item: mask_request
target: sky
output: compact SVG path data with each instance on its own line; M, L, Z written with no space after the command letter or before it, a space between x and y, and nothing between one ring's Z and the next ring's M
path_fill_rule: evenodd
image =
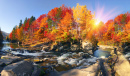
M20 20L22 20L23 23L26 17L29 18L32 16L36 17L37 18L41 15L46 13L46 14L52 9L56 7L60 7L62 4L66 4L64 5L70 7L73 8L71 7L76 7L76 4L79 3L79 5L86 5L88 9L89 10L94 14L95 12L95 18L99 20L104 22L104 24L107 20L112 19L113 19L118 15L122 13L125 13L130 11L130 3L129 5L130 1L128 0L0 0L0 26L1 30L6 32L9 33L11 32L14 26L19 25Z

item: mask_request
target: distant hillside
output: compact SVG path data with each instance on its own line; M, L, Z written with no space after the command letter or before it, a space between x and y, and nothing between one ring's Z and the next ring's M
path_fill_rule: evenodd
M5 40L7 35L8 37L9 33L4 32L3 30L2 33Z

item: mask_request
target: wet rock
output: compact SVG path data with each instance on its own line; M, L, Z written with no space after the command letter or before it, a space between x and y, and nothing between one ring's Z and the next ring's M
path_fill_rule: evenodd
M34 62L43 62L43 59L38 58L34 58L33 61Z
M71 46L71 50L73 51L77 51L80 47L78 45L74 44L72 45Z
M48 46L43 46L42 50L47 51L49 51L50 47Z
M66 45L64 45L62 50L65 51L69 51L70 50L70 46Z
M41 71L41 68L37 66L34 66L34 68L33 72L31 76L39 76Z
M57 59L57 56L55 55L51 58L53 59Z
M58 46L59 45L53 45L52 47L51 45L51 50L56 50Z
M72 57L70 56L69 58L75 58L76 59L82 57L78 55L73 55Z
M93 54L93 51L91 50L86 51L90 54Z
M54 63L58 63L56 59L51 59L50 58L49 63L54 64Z
M58 50L61 51L65 50L64 49L62 45Z
M2 67L6 65L6 64L1 61L0 62L0 66L2 66Z
M54 68L51 66L43 66L40 68L44 69L46 74L50 73L50 72L54 71Z
M6 65L16 62L20 61L21 59L22 61L22 58L15 56L9 56L5 55L7 56L2 56L0 60L0 64L1 63L0 65Z
M52 64L56 63L57 64L58 63L56 59L44 59L44 62Z
M1 76L31 76L33 70L33 66L31 62L23 61L19 61L21 62L14 63L5 67L2 71L1 74Z
M127 46L124 48L124 52L129 52L130 50L130 46Z
M85 54L81 57L84 58L89 58L92 57L88 54Z

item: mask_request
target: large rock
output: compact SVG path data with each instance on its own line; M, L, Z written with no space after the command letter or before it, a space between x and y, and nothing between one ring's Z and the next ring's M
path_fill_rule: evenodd
M34 70L31 76L39 76L41 72L41 70L38 66L34 66Z
M47 51L49 51L50 47L48 46L43 46L42 50Z
M82 42L82 48L86 50L91 50L92 48L92 44L91 43L86 41L87 42Z
M121 76L130 76L130 65L126 58L122 55L118 56L118 62L116 63L114 68L116 72L117 73Z
M5 55L7 56L2 56L0 60L0 66L5 65L11 64L12 63L17 62L21 60L22 60L22 58L15 56L9 56Z
M79 45L74 44L72 45L71 46L71 50L74 51L78 51L76 50L80 49Z
M99 68L98 63L95 63L95 64L87 68L79 69L74 69L64 72L62 72L58 75L56 76L95 76L96 74L96 72ZM50 76L51 76L51 75L50 74Z
M31 62L23 61L21 61L17 63L14 63L5 67L2 71L1 74L1 76L31 76L32 75L33 67L33 66Z
M130 44L128 47L127 45L124 49L124 52L129 52L130 50Z

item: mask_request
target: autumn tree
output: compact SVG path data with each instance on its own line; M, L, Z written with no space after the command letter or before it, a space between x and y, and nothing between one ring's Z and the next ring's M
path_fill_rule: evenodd
M61 39L61 41L64 40L66 41L70 39L72 37L70 35L72 34L70 32L72 28L72 19L73 21L72 16L70 13L66 12L66 15L62 18L64 19L61 19L60 23L57 25L59 26L58 29L58 35L60 35L56 37L61 37L57 39Z
M130 20L125 26L123 29L124 29L123 34L123 39L122 37L123 42L130 42L130 24L129 26L130 22Z
M73 12L73 17L76 22L77 34L79 30L79 36L83 39L86 38L86 34L87 34L91 26L92 26L91 21L93 17L94 16L90 13L92 12L88 10L86 6L80 6L78 3L77 5L74 9L74 7L72 8ZM80 35L81 35L82 36L80 36Z

